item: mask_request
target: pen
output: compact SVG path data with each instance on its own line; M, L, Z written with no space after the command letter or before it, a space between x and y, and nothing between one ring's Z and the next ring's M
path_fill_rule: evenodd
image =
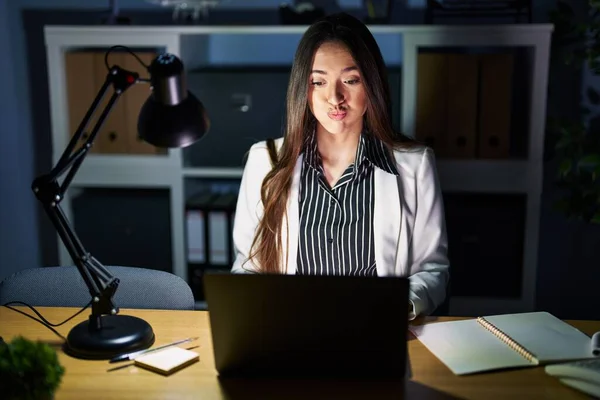
M592 337L591 340L592 353L595 357L600 355L600 332L596 332Z
M123 354L114 357L108 362L112 363L129 360L133 360L140 355L145 354L169 347L196 340L199 337L191 337L185 339L174 342L160 346L155 348L147 349L135 352Z

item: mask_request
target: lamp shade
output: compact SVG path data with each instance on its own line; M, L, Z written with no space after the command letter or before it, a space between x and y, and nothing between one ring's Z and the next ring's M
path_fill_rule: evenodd
M142 107L138 119L138 133L141 139L157 147L185 147L190 145L202 138L209 128L210 123L203 105L192 93L188 92L186 99L176 105L166 105L157 101L151 96L147 100Z
M138 134L141 139L157 147L186 147L200 139L209 129L209 119L202 103L191 93L187 90L183 64L180 59L172 54L164 53L155 58L148 68L150 75L150 80L152 88L152 93L141 108L138 120Z

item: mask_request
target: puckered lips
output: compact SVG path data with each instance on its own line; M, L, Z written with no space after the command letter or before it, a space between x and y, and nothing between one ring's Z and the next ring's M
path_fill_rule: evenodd
M346 117L347 113L346 111L340 110L329 111L328 114L329 118L336 121L340 121L344 119Z

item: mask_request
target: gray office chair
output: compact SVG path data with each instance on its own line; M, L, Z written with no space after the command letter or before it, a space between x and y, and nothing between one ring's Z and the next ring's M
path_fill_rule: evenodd
M91 299L88 289L75 266L58 266L26 269L9 276L0 283L0 305L13 301L20 301L33 306L82 307L89 303ZM151 269L116 266L105 267L121 281L113 299L118 308L193 310L195 302L193 294L188 284L182 278L170 273Z

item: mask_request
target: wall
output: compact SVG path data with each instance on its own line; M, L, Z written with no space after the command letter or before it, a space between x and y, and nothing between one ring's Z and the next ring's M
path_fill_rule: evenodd
M49 165L41 165L34 157L36 145L46 147L46 143L36 144L33 140L33 124L31 114L31 103L37 86L28 80L28 61L21 12L25 9L108 9L109 0L0 0L0 50L11 56L0 59L0 83L4 93L9 94L0 97L0 149L7 150L0 159L0 279L20 269L41 264L45 247L55 247L55 243L46 239L40 242L38 231L49 231L42 226L47 223L29 188L30 183L36 174L46 171ZM596 249L600 248L600 234L597 227L583 226L566 222L563 217L552 210L551 203L556 193L552 183L556 165L550 163L546 165L539 252L538 293L538 306L562 316L586 317L599 312L594 310L593 283L599 280L600 268ZM570 102L564 99L576 100L580 94L581 77L557 69L551 72L550 88L559 94L550 100L549 114L564 109ZM396 1L400 9L394 14L401 23L413 23L421 20L423 0ZM228 0L223 7L240 8L244 7L276 9L281 0ZM554 0L534 1L534 22L546 22L548 12L555 4ZM157 8L143 0L123 0L119 2L122 10ZM338 0L340 6L355 7L361 5L361 0ZM336 4L334 0L321 0L316 2L330 6ZM43 225L38 227L38 216Z
M1 149L11 149L0 158L0 177L1 210L0 239L0 280L18 270L47 263L54 263L57 259L54 240L49 239L53 234L53 229L30 190L30 185L35 176L48 171L51 167L48 161L34 155L49 152L50 143L34 139L39 129L46 129L36 124L32 117L31 104L38 97L36 85L29 81L28 70L31 66L27 57L26 34L23 24L22 11L28 9L103 11L109 11L109 0L23 0L0 0L0 49L10 57L3 57L0 63L0 82L6 95L2 96L0 133ZM225 0L221 8L275 9L281 4L282 0ZM117 2L121 11L126 14L127 10L160 10L161 8L144 0L122 0ZM314 2L334 11L337 7L354 8L361 6L362 0L318 0ZM406 4L409 12L403 14L408 19L413 18L410 9L423 7L424 0L411 0ZM398 3L399 8L405 6Z
M23 86L17 83L23 82L23 76L17 69L19 64L14 61L24 52L14 41L14 15L8 0L0 0L0 45L3 55L0 59L0 85L2 92L0 99L0 150L4 153L0 157L0 279L27 266L37 266L39 262L39 252L36 216L34 211L35 201L29 188L32 176L33 155L31 137L27 124L27 104L20 95Z
M600 225L586 224L575 221L568 221L559 213L554 210L553 205L560 195L554 184L558 166L556 160L549 160L545 166L544 192L542 198L542 217L540 223L540 244L539 248L537 297L538 306L561 317L576 319L600 319L600 295L596 285L600 280ZM585 102L585 88L591 86L600 91L600 78L593 76L587 68L579 69L568 67L558 60L551 66L548 105L548 115L576 120L581 118L578 105L582 99L592 111L591 117L597 120L600 115L600 108ZM569 2L578 16L585 16L589 9L587 2Z
M55 242L47 238L52 229L30 189L30 185L35 176L48 171L51 166L35 158L35 149L41 146L47 147L49 143L35 143L34 138L31 107L32 98L35 94L36 87L31 88L28 76L28 62L26 48L26 33L23 28L22 11L26 9L41 9L58 10L62 9L101 10L109 10L109 0L0 0L0 48L5 56L0 59L0 82L3 94L0 98L0 149L5 150L0 159L0 280L21 269L40 265L48 259L56 259L51 248L55 247ZM237 8L268 8L275 9L282 2L278 0L227 0L222 7ZM121 11L161 9L159 7L144 0L122 0L117 2ZM354 7L360 5L360 0L342 0L338 3L343 6ZM46 152L51 149L40 149ZM50 253L50 257L43 256Z

